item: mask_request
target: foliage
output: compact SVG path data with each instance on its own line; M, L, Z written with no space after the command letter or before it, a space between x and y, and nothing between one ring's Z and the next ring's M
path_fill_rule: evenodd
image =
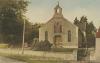
M78 50L78 60L81 60L85 58L88 54L89 53L91 53L89 51L84 49L85 48L95 48L96 43L95 45L96 41L96 36L95 38L96 32L96 28L93 23L94 22L88 22L87 19L88 21L87 17L84 16L83 15L79 21L77 18L75 18L74 23L77 27L78 25L79 31L78 30L79 38L79 48L81 48L81 50ZM85 34L84 35L84 33L85 33ZM82 50L82 48L83 48L83 49Z
M92 47L96 48L95 47L96 43L95 45L96 39L96 28L93 23L94 22L89 22L91 23L88 23L86 27L88 27L86 29L86 33L87 43L89 48Z
M38 43L37 43L34 49L34 50L41 51L50 51L52 44L47 40L43 41L42 41Z
M24 19L27 23L28 22L25 16L24 15L27 10L28 9L26 9L28 5L28 1L24 0L0 0L0 4L1 2L0 7L0 22L1 26L0 24L0 30L3 30L1 31L0 31L0 35L1 33L3 38L2 42L3 42L15 45L16 44L20 44L22 41L22 35L23 25Z
M78 42L80 43L80 44L84 46L87 45L89 47L95 47L95 41L96 43L95 39L96 37L95 36L96 32L96 28L93 23L94 22L90 22L90 23L86 20L88 20L87 17L84 16L83 15L79 21L77 18L75 18L74 23L77 27L78 25L79 30L79 34L82 34L78 36L84 35L83 36L82 39L79 40L82 40L83 43ZM83 32L87 33L86 34L86 35L85 37ZM83 39L84 39L84 40L83 41ZM85 44L84 45L84 43L85 43Z
M79 26L79 19L78 21L77 16L74 21L74 24L77 26Z
M39 28L40 28L42 24L39 24L35 23L32 28L33 29L32 32L33 38L39 38Z
M89 55L89 51L86 49L79 49L78 51L77 60L85 60L83 59Z

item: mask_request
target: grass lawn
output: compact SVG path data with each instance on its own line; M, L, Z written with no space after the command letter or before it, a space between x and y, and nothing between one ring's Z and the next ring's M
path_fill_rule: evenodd
M0 48L8 48L8 44L0 44Z
M8 54L0 53L0 56L2 56L6 57L20 61L22 61L28 63L66 63L66 61L54 60L31 60L34 59L38 58L40 57L32 56L24 55L18 54L20 55L16 54L18 55L12 54Z

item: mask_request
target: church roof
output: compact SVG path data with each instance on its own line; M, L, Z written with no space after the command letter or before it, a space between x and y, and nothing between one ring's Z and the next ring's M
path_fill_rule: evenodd
M69 24L74 27L75 27L79 28L77 26L72 23L67 19L63 16L62 9L60 5L59 6L59 1L58 3L54 8L54 13L53 17L44 24L43 26L44 28L46 23L47 24L51 22L53 22L59 20L57 21L61 20L59 21L64 21L64 22Z

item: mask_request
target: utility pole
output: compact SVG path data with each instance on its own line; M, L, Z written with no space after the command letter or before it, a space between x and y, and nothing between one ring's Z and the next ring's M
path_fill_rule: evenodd
M22 54L24 54L24 50L25 38L25 23L26 23L24 19L23 30L23 36L22 47Z

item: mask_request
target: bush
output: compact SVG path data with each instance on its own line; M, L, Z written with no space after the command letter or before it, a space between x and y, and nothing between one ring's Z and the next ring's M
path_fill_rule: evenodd
M36 44L36 47L35 45L34 50L39 51L49 51L51 48L52 44L47 40L43 41L42 41Z

